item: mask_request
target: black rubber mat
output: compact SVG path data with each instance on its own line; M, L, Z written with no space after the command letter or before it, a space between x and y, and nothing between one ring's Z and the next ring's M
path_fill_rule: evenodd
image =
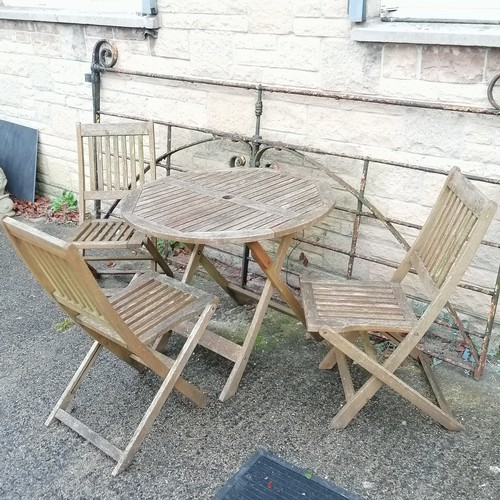
M260 450L255 453L215 496L214 500L304 500L363 500L359 496L351 494L333 484L311 474L311 472L294 466L264 450Z

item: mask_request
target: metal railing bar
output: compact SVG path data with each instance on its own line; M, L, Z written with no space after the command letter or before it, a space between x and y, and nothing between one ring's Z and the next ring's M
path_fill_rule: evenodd
M326 98L337 100L346 100L377 104L408 107L479 114L500 115L500 109L482 107L458 104L395 98L389 97L382 97L369 94L363 94L334 91L329 91L278 86L276 85L249 83L237 81L218 80L214 79L168 75L151 72L136 71L114 68L105 68L99 65L99 70L111 73L133 76L196 84L218 86L248 90L261 90L264 92L313 97Z

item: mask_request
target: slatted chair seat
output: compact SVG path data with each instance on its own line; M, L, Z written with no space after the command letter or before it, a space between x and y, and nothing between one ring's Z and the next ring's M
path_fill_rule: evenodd
M74 243L80 248L96 248L106 243L112 248L140 249L146 236L143 232L137 231L124 221L107 219L105 220L88 220L79 226L76 233L73 236Z
M146 123L77 124L77 135L79 174L79 196L80 224L70 239L82 252L89 264L104 261L137 261L146 260L151 261L153 270L159 267L169 276L174 276L165 259L158 251L155 239L135 229L124 221L112 215L114 207L129 191L157 178L154 127L153 122ZM98 270L92 266L94 274L136 273L141 267L128 268L105 266ZM87 218L90 212L96 212L98 219ZM103 204L111 205L106 213L103 209ZM94 250L106 250L105 254L92 252ZM125 254L121 250L133 251ZM93 202L95 207L89 206Z
M301 277L301 286L303 301L307 304L306 311L308 328L319 332L320 328L325 325L334 328L350 328L354 331L364 330L379 331L379 330L406 333L417 323L417 318L410 306L400 283L386 282L340 282L324 279L314 279Z
M0 222L7 235L27 266L46 291L72 320L94 339L94 343L46 421L46 426L57 420L64 423L115 460L117 464L113 471L114 476L127 467L149 431L167 398L174 388L192 401L196 406L205 406L208 400L201 390L180 376L195 347L199 343L216 308L219 299L194 287L150 270L135 277L128 286L108 299L99 286L76 246L53 237L10 218L5 218ZM163 381L156 395L126 447L122 450L70 414L69 405L103 347L141 372L148 368L156 373ZM175 360L159 352L156 348L169 337L174 327L183 328L187 338L180 352Z
M301 277L301 287L308 331L319 334L332 346L320 364L321 369L330 369L337 365L347 402L332 420L332 428L345 428L384 383L449 430L460 430L464 426L453 416L430 366L430 359L418 349L418 344L446 305L470 263L496 211L496 204L486 198L456 167L450 173L433 209L414 243L388 283L351 281L337 282L329 279ZM422 395L400 379L395 372L408 356L418 360L436 397L437 405ZM414 315L401 283L411 269L415 271L430 302L424 313L418 318ZM369 337L369 333L378 333L398 346L383 363L379 363ZM348 358L367 370L371 376L367 382L356 391L349 371ZM363 340L358 346L357 339Z

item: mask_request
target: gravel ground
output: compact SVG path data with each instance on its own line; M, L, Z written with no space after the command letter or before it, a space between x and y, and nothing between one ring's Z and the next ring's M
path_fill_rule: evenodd
M303 327L295 320L270 310L236 396L222 404L217 398L231 369L231 363L199 347L184 373L187 378L200 386L210 398L209 406L199 410L178 394L172 394L130 467L115 479L111 475L113 461L59 422L46 429L44 421L92 343L78 327L56 331L65 316L40 289L14 253L4 234L0 231L0 380L0 445L4 455L0 468L0 498L137 498L210 499L257 449L263 448L366 499L500 499L500 376L491 364L479 383L462 371L441 363L435 368L451 407L465 426L465 432L447 432L389 389L382 389L344 431L329 430L328 423L344 400L337 372L321 372L316 366L326 351L324 344L305 339ZM101 357L75 400L74 413L119 446L124 446L160 384L155 374L140 374L106 354ZM253 311L224 299L214 321L214 328L239 338ZM413 364L401 368L401 376L418 387L424 386L421 374ZM41 229L59 235L67 230L60 225L30 222ZM211 282L200 276L195 284L218 293ZM354 374L358 383L365 379L361 369Z

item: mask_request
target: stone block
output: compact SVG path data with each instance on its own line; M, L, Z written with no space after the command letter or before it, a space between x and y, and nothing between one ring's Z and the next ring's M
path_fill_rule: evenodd
M133 28L113 27L113 33L114 37L118 40L128 40L140 42L144 43L146 46L148 43L148 41L144 34L144 28Z
M366 186L366 194L369 199L373 196L383 197L387 199L403 200L408 203L429 207L433 205L441 187L441 183L444 182L444 177L439 175L426 173L416 170L390 165L370 162L368 172Z
M85 80L85 75L89 70L89 63L87 62L64 59L52 59L48 61L48 65L54 81L64 83L71 83L75 85L81 85ZM44 62L47 65L47 61Z
M308 18L295 17L293 24L293 30L294 34L301 36L348 38L351 28L351 23L346 19L318 18Z
M321 55L321 87L324 89L351 92L368 92L378 93L378 87L381 69L381 58L382 48L380 44L364 44L342 39L323 39Z
M245 2L236 2L233 0L218 0L215 2L208 2L200 0L184 0L180 1L174 0L158 0L158 7L160 12L190 13L193 14L233 14L244 15L247 10Z
M445 157L460 158L462 153L465 123L464 116L460 114L431 110L427 110L407 108L405 111L405 119L403 124L402 135L403 138L402 149L410 152Z
M277 35L268 34L236 33L233 38L234 47L238 49L249 49L257 51L270 50L276 49L277 45Z
M295 17L322 17L322 0L292 0L291 5L293 12Z
M31 73L30 65L31 66L32 56L26 56L21 59L16 55L4 52L0 52L0 65L2 69L1 75L12 75L22 77L29 77Z
M262 126L269 130L275 130L300 134L304 133L306 125L307 115L307 106L272 98L264 100L264 112L261 121Z
M320 46L320 42L319 38L307 37L284 36L278 38L278 45L276 66L289 69L293 69L313 71L319 70L321 53Z
M114 35L113 28L110 26L99 26L89 25L84 27L84 31L85 35L91 37L96 37L100 38L113 39Z
M206 77L208 75L212 78L232 78L232 73L233 55L232 38L231 34L225 33L206 31L191 31L189 37L192 68L193 74Z
M269 67L274 68L279 65L279 57L277 51L273 50L238 49L234 49L234 60L235 64L262 67Z
M92 100L89 98L85 99L80 97L68 96L65 101L66 106L70 108L74 108L79 110L88 112L90 116L92 109Z
M293 30L293 19L294 15L292 10L287 2L270 2L266 0L255 0L248 5L248 31L252 33L291 34Z
M492 78L500 73L500 48L489 48L486 55L486 61L485 78L486 82L490 82Z
M465 143L463 149L462 159L468 161L479 161L485 163L494 164L498 165L498 148L491 144Z
M387 115L367 112L360 110L353 111L327 106L317 106L309 105L308 112L307 133L309 137L315 137L334 140L348 144L375 145L384 145L391 148L401 147L402 139L401 132L403 125L402 115Z
M10 38L6 40L5 39L1 41L1 52L9 54L17 54L25 56L28 55L34 55L35 51L33 44L25 43L18 43L12 39L12 41Z
M424 80L442 82L465 83L469 84L481 82L483 78L483 71L485 59L486 49L477 47L459 47L437 46L422 46L421 77Z
M481 83L472 85L463 83L436 82L421 80L404 80L388 78L381 78L379 82L379 90L382 95L413 100L425 100L442 102L470 104L477 106L481 106L490 107L486 93L486 84Z
M260 67L242 65L235 63L233 73L235 81L236 80L251 83L259 83L263 82L263 78L264 68Z
M15 42L16 40L16 31L5 29L0 29L0 41L8 41ZM2 42L2 52L6 50L5 49Z
M280 68L264 68L262 74L262 80L264 83L305 88L320 88L321 76L319 72L294 69Z
M164 28L184 29L195 30L214 30L223 31L246 32L248 29L248 21L245 16L237 15L230 15L190 14L168 13L161 14L161 23Z
M27 44L32 42L31 33L32 32L17 31L15 34L15 41L18 43L23 43Z
M208 127L227 132L236 133L249 136L253 135L255 128L255 116L254 112L255 100L255 95L248 93L243 94L239 91L232 95L218 91L208 93L207 113L208 115Z
M32 87L35 89L45 91L52 91L54 88L54 78L52 72L51 66L48 62L46 58L33 58L30 65L31 71L31 75Z
M412 79L417 77L417 59L420 48L414 45L389 44L385 44L383 49L382 70L382 74L384 77L397 79Z
M159 30L158 38L152 42L152 55L162 57L181 59L189 59L189 32L186 30L173 30Z
M474 143L478 144L489 145L492 147L500 147L500 124L497 116L479 116L475 115L467 117L466 124L465 123L464 141L467 143Z
M86 50L83 26L69 25L60 25L60 34L37 32L32 33L34 51L37 55L55 58L65 58L82 61L86 59Z
M35 31L40 32L53 33L55 34L59 33L59 24L55 23L43 22L35 22L34 24L35 28Z
M321 12L323 16L331 18L347 18L347 3L343 0L321 0Z
M30 21L14 20L5 20L5 29L9 30L18 31L24 31L31 32L35 31L35 23Z
M74 124L80 120L80 114L78 110L66 106L52 105L50 108L50 120L49 124L51 132L63 138L70 139L74 139L75 133Z

